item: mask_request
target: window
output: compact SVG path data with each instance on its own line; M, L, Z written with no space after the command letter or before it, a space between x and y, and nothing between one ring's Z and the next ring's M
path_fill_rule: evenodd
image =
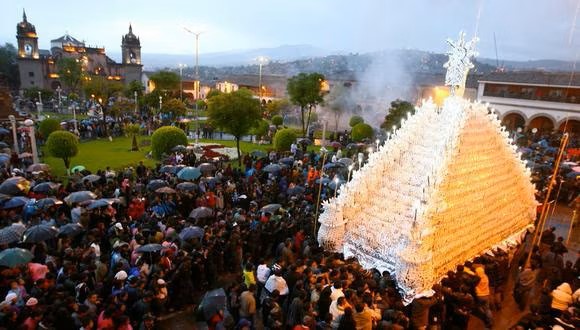
M30 83L30 85L35 85L34 81L31 80Z
M31 71L28 73L29 77L34 77L34 72Z

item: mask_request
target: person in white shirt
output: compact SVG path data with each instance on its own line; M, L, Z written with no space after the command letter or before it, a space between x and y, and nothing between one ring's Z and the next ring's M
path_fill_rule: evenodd
M344 313L345 309L350 306L347 301L345 297L339 297L338 299L333 301L330 306L329 308L329 312L332 316L332 321L331 323L332 329L338 329L339 323L340 323L340 319Z
M333 302L337 300L339 297L343 297L345 296L342 288L342 281L336 281L331 288L331 295L330 297Z

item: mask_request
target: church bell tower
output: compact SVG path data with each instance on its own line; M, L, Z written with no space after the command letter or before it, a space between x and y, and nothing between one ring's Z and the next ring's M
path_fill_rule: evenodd
M122 62L124 73L124 78L126 85L134 81L141 81L142 68L141 55L141 50L140 39L133 33L131 24L130 24L128 33L122 37Z

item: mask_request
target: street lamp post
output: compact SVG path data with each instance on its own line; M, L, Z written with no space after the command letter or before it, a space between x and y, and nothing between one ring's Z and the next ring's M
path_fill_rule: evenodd
M263 90L262 85L262 66L268 62L267 58L263 56L259 56L257 59L259 66L259 82L258 86L259 90L258 94L260 102L260 104L262 104L262 100L263 94L262 95Z
M21 153L19 151L17 134L16 123L16 119L14 115L9 115L9 119L11 123L12 129L13 140L14 152L17 154Z
M161 114L162 106L162 96L159 96L159 111Z
M72 108L73 112L73 118L74 132L77 136L79 135L77 119L76 118L76 108L73 104Z
M61 94L62 90L60 86L58 86L56 90L58 94L58 107L57 112L60 113L61 107Z
M29 128L29 132L28 132L30 140L33 157L33 164L39 163L35 135L34 122L30 119L28 119L24 121L24 125L28 127Z
M139 113L138 112L138 98L137 100L138 95L137 91L134 91L134 95L135 109L135 114Z
M40 119L41 113L41 111L43 107L41 92L42 91L38 91L38 95L39 101L37 105L38 116L38 119Z
M195 49L195 71L194 90L195 112L195 145L197 146L199 142L198 112L198 105L197 101L199 97L200 78L199 75L199 37L203 32L194 32L184 26L184 30L189 33L194 35L196 40Z

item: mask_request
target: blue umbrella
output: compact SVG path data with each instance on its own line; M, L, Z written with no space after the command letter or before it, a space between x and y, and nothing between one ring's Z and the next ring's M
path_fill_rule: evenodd
M279 163L284 164L290 166L292 166L294 163L294 159L290 157L284 157L286 158L281 158L279 161Z
M0 128L0 135L5 135L10 134L10 130L9 130L5 128Z
M182 180L186 180L191 181L196 179L200 177L201 176L201 172L198 168L194 167L185 167L177 173L177 177Z
M30 187L30 182L22 177L12 177L3 181L0 185L0 193L11 195L16 195L20 194L27 193Z
M211 217L213 215L213 211L211 208L205 207L202 206L195 209L190 212L189 217L190 218L196 219L203 218Z
M169 185L166 181L157 179L158 180L153 180L148 183L147 185L147 189L150 191L154 191L158 189Z
M173 170L174 166L172 165L165 165L161 167L159 171L161 173L171 173Z
M263 168L264 173L265 172L272 173L276 173L280 172L282 168L280 165L276 164L270 164Z
M341 162L332 162L324 165L324 169L342 168L348 166Z
M296 187L290 188L287 190L287 194L290 196L294 196L303 194L305 192L305 188L301 186L294 186Z
M175 165L170 173L175 174L176 174L184 168L188 166L181 164L178 165Z
M188 240L192 238L202 238L204 235L204 231L202 228L195 226L191 226L183 229L179 234L180 239L183 240Z
M0 252L0 265L11 268L20 265L25 264L29 262L33 259L33 254L28 250L20 248L10 248Z
M55 205L59 205L62 204L62 201L60 201L55 198L49 197L50 198L45 198L37 200L36 203L36 207L40 209L47 209Z
M0 244L10 244L19 241L22 235L22 232L15 226L7 226L9 227L2 228L0 231Z
M93 201L87 207L87 209L92 210L98 208L106 207L110 205L109 200L105 199L101 199Z
M323 185L327 185L331 180L331 179L324 177L322 178L316 179L315 182L316 184L320 184L321 180Z
M95 199L96 195L90 191L78 191L70 194L63 200L68 203L81 203L86 201Z
M21 196L16 196L5 202L2 207L4 209L8 209L20 207L24 206L29 200L28 198Z
M42 193L46 194L57 189L60 185L61 184L50 182L45 182L35 185L32 189L32 191L38 193Z
M250 168L250 169L246 171L245 176L247 177L251 176L255 173L255 169L254 168Z
M70 223L63 226L58 229L58 236L74 237L78 235L84 231L85 229L80 224L74 223Z
M333 190L338 189L341 185L345 183L345 181L339 179L338 181L332 180L331 181L328 185L329 188Z

